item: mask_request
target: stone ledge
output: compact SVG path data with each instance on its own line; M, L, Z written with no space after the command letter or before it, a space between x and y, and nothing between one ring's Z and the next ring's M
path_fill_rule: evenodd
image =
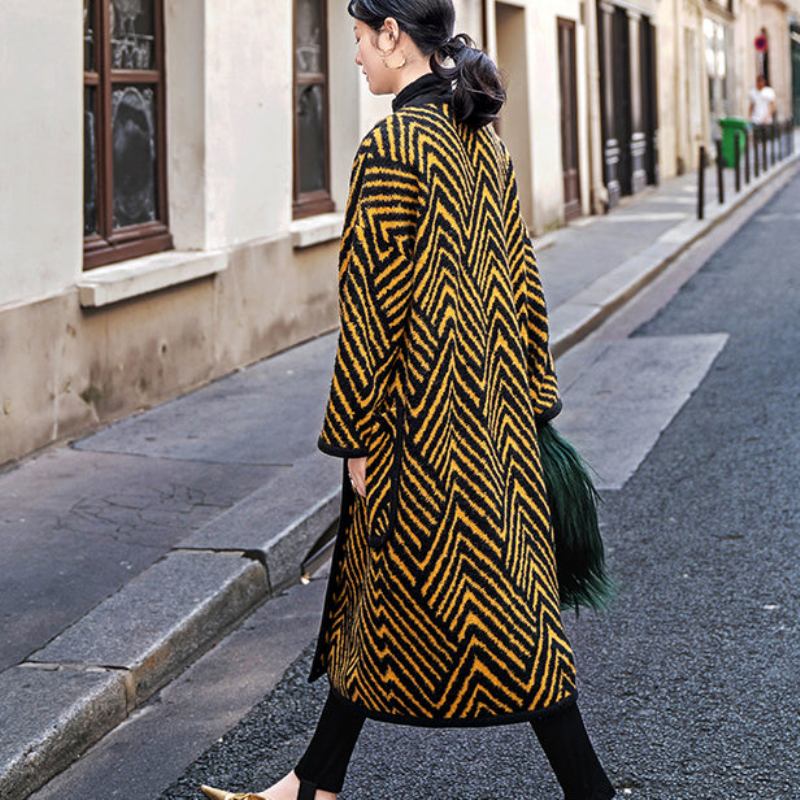
M111 667L127 671L128 706L132 708L146 699L207 648L219 634L242 618L249 609L269 594L264 566L237 554L173 552L141 573L74 624L29 657L27 664L41 663L85 667Z
M0 717L4 722L0 745L0 798L25 798L52 776L67 767L75 758L106 733L121 723L127 715L124 673L115 670L17 666L4 671L0 676Z
M100 307L220 272L227 267L227 255L221 251L169 251L127 260L122 263L86 271L77 282L80 305L84 307Z
M290 224L289 228L292 246L296 248L303 248L335 240L340 238L344 222L344 212L331 212L294 220Z

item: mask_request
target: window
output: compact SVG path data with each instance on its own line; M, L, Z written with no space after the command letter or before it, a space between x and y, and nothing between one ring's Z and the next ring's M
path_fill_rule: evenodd
M167 225L165 156L166 152L162 0L84 0L84 270L173 247Z
M293 214L295 218L332 211L334 206L330 191L328 104L327 26L325 0L294 0L294 82L293 167L294 171Z
M706 17L703 21L703 26L705 41L706 70L708 82L709 107L713 118L717 119L728 114L730 105L729 98L728 52L730 36L728 26L710 18Z

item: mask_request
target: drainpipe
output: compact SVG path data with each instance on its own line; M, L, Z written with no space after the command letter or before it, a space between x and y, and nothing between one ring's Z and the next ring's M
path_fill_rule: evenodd
M688 165L683 152L687 142L691 140L689 132L689 119L684 118L689 101L688 97L684 98L681 92L681 85L682 73L686 70L686 66L681 56L681 36L683 29L679 6L680 0L673 0L673 30L674 36L673 63L674 67L672 71L674 80L673 93L675 108L674 131L676 147L676 175L683 175L692 165L692 154L689 152ZM687 131L686 137L682 134Z
M608 203L608 193L603 180L603 155L602 126L600 108L600 83L599 52L597 34L597 17L596 0L583 0L584 22L586 35L587 91L587 100L589 123L590 214L605 214Z

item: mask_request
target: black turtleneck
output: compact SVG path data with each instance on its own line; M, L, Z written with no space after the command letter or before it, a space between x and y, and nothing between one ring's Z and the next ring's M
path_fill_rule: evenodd
M406 105L420 105L424 103L439 100L451 102L453 93L450 80L439 77L432 72L423 74L406 85L392 100L392 110L396 111Z

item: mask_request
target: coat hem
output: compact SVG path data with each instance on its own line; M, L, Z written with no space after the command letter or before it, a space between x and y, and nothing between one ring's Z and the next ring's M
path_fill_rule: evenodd
M577 702L578 692L577 687L567 696L547 707L473 718L465 718L422 717L406 714L394 714L370 709L357 702L343 696L332 684L329 673L324 671L331 692L339 702L373 720L418 727L481 727L529 722L559 711Z
M326 454L339 457L356 458L367 456L369 452L367 448L347 448L329 444L325 440L320 437L317 442L317 448Z

